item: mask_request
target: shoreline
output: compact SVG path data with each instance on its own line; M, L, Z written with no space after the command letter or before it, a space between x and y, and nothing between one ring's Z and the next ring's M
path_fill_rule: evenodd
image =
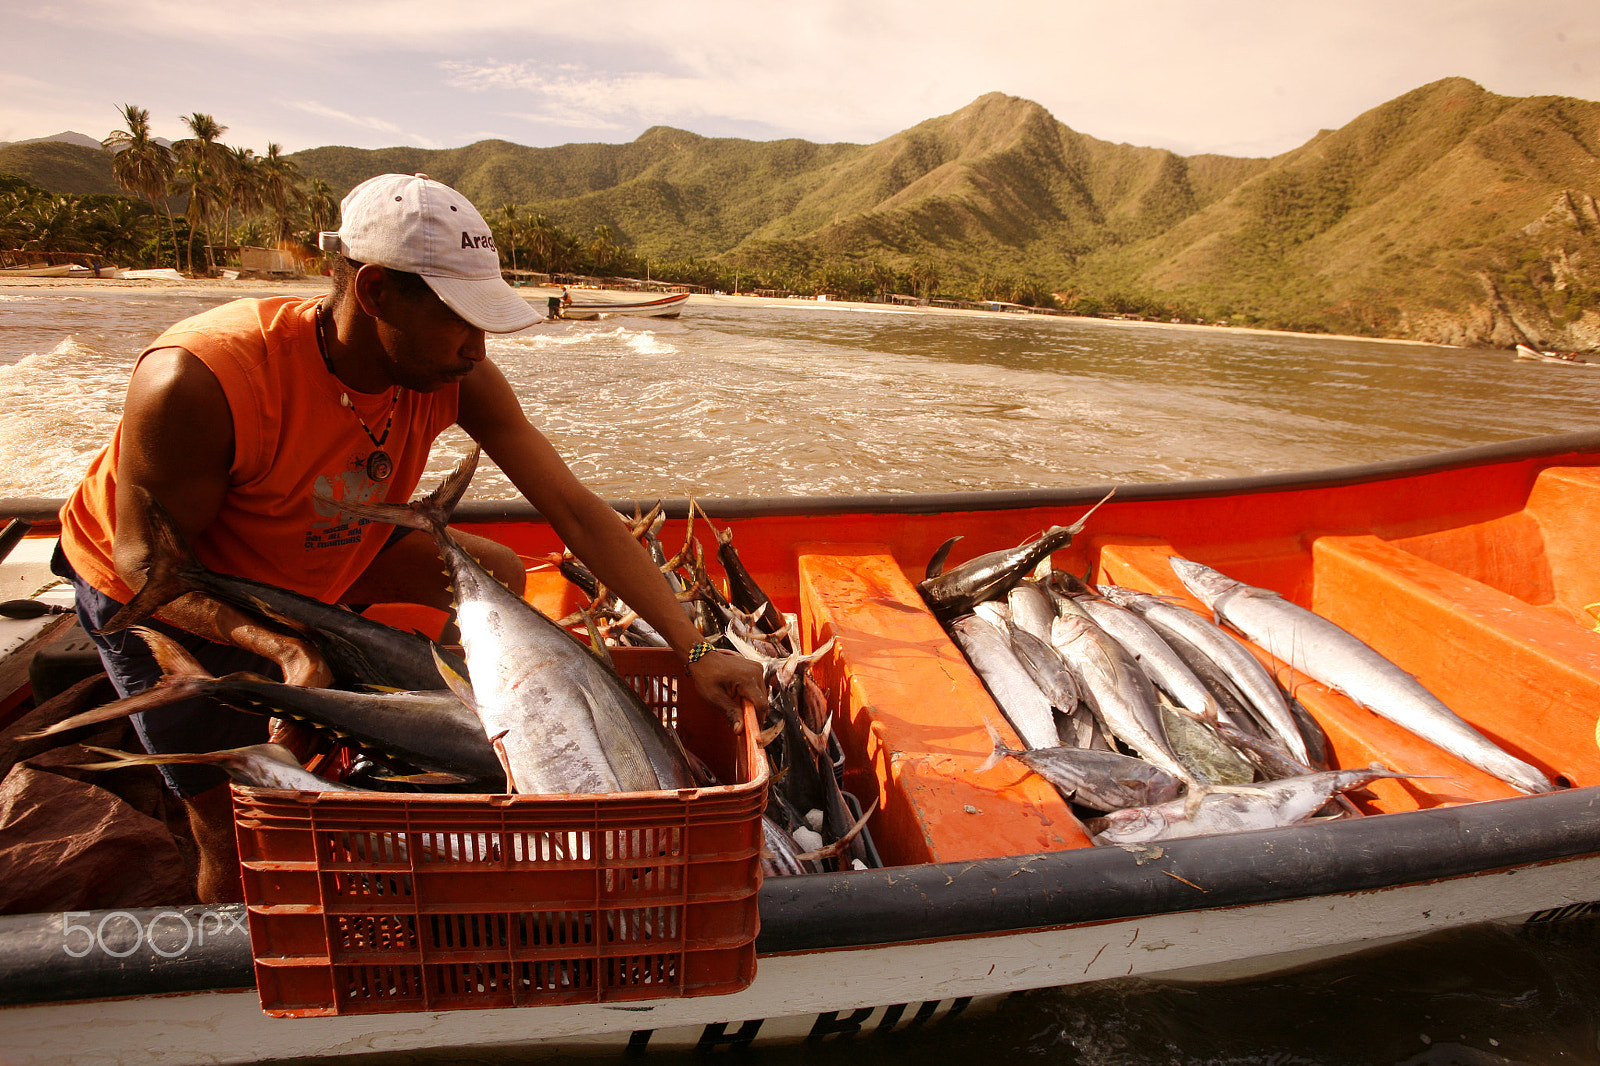
M980 310L861 302L840 300L787 299L729 294L691 294L687 304L827 310L848 310L868 313L921 315L1062 320L1092 326L1165 329L1334 340L1444 348L1461 347L1408 339L1267 329L1257 327L1212 325L1076 316L1042 316ZM188 279L181 281L154 279L37 278L0 276L0 294L112 292L137 292L192 296L206 296L230 293L236 298L281 295L312 296L330 291L328 278L312 277L290 280ZM540 307L547 297L560 294L560 286L528 286L518 289L530 302ZM576 291L638 296L633 290L585 289Z

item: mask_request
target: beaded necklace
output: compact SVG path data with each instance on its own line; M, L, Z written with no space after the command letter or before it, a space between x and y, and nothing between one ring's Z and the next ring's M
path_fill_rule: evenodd
M374 448L367 458L365 466L368 477L375 482L385 481L392 475L394 467L393 460L383 448L391 431L401 388L395 386L388 417L381 437L374 435L352 402L347 391L341 393L340 403L354 415ZM316 335L320 354L328 372L336 377L325 337L324 320L325 305L319 304L315 316Z

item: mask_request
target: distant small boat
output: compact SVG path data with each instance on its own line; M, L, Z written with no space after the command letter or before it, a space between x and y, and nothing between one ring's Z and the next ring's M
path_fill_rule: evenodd
M689 293L676 293L654 300L630 302L571 303L562 308L560 317L569 320L592 320L604 317L677 317L688 297Z
M187 280L183 275L173 268L154 268L150 269L123 270L120 276L125 279L136 280L152 280L183 281Z
M1535 361L1568 365L1585 366L1591 366L1600 365L1591 363L1581 358L1575 353L1566 353L1537 350L1519 343L1516 347L1516 360Z
M59 277L68 275L72 264L64 264L54 265L40 264L28 266L0 268L0 277Z

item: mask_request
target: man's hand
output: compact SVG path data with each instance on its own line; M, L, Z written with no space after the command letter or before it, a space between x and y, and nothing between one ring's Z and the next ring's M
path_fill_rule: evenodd
M768 708L768 698L761 665L733 652L717 649L687 667L688 671L701 695L726 715L736 732L742 731L741 699L751 702L760 716Z

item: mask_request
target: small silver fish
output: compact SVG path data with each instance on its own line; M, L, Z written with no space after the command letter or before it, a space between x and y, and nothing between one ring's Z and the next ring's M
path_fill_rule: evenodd
M1023 751L1007 747L992 726L988 726L994 753L979 767L980 772L990 769L1005 757L1013 758L1054 785L1069 800L1094 810L1107 811L1164 803L1178 797L1184 789L1181 781L1146 761L1110 751L1063 746Z
M1385 778L1412 778L1426 776L1396 772L1375 764L1365 769L1327 771L1259 784L1255 795L1208 792L1196 804L1186 798L1155 805L1122 809L1087 822L1094 844L1128 844L1212 834L1273 828L1295 824L1309 819L1336 794Z
M1002 712L1029 748L1051 747L1058 743L1051 702L1029 674L1013 649L1009 633L980 615L972 614L953 620L948 627L950 633Z
M1114 602L1133 610L1162 635L1188 641L1218 665L1297 760L1309 764L1312 760L1305 741L1283 694L1272 676L1238 639L1213 622L1184 607L1177 606L1153 595L1125 588L1102 586L1101 591Z
M1334 623L1266 589L1247 585L1195 562L1175 556L1169 561L1183 584L1215 614L1259 646L1291 664L1296 671L1341 692L1363 706L1526 793L1550 792L1555 787L1542 771L1505 751L1471 726L1410 675L1374 649Z

